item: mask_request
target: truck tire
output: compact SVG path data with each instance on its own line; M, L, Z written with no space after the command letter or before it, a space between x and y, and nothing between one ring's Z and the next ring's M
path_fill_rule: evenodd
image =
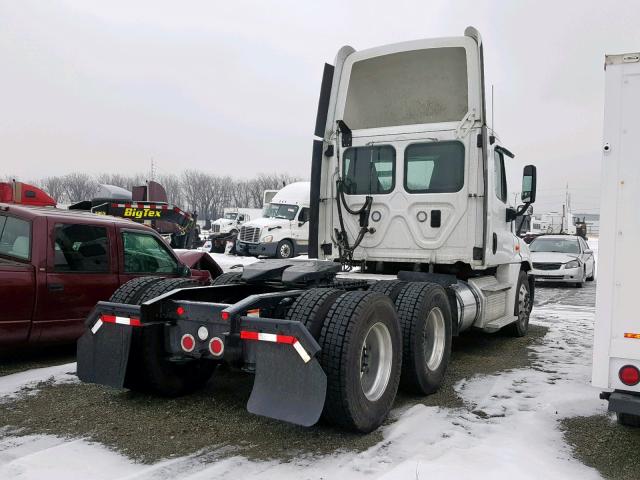
M322 416L329 422L344 428L364 433L373 431L386 419L394 401L399 383L402 357L401 352L401 333L393 303L389 297L375 292L353 291L341 294L329 309L322 328L319 343L322 349L319 355L321 365L327 376L327 393Z
M401 386L404 390L419 394L431 394L437 391L442 384L450 358L452 337L452 318L449 301L446 292L443 287L437 284L428 282L410 282L400 293L395 303L397 308L403 339L403 352Z
M137 305L139 296L151 285L164 279L164 277L148 276L135 278L123 284L113 293L109 299L109 302L133 305Z
M406 281L396 280L382 280L376 282L369 287L368 291L373 292L378 292L387 295L395 302L398 296L402 290L406 287L407 283Z
M235 271L233 272L227 272L222 274L217 277L212 281L211 285L225 285L241 283L242 272Z
M276 258L286 259L294 257L294 251L292 242L288 240L283 240L278 243L276 251Z
M211 377L217 365L216 363L210 360L194 360L184 363L177 363L169 361L165 356L164 341L164 325L156 325L143 328L137 344L139 350L138 363L138 371L135 376L138 386L167 397L176 397L193 391L203 386ZM191 279L177 278L175 279L166 279L150 286L139 299L140 304L178 288L185 288L201 286L198 282Z
M284 317L288 320L301 321L317 341L320 337L320 333L327 314L329 310L337 298L344 293L344 290L329 288L316 288L307 291L298 297L291 306Z
M504 330L509 334L516 337L522 337L527 334L530 314L532 308L531 293L527 273L522 270L519 274L516 290L516 299L514 313L518 318L517 321L506 326Z
M640 416L626 413L617 412L616 415L618 424L631 427L640 427Z

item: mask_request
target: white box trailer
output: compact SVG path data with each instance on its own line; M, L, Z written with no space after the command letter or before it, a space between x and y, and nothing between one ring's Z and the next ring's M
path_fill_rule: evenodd
M638 315L637 292L637 247L640 236L640 225L636 205L640 188L640 75L640 53L605 56L605 106L602 172L601 220L594 339L592 385L606 390L600 397L609 400L609 410L617 413L619 423L640 426L640 319Z

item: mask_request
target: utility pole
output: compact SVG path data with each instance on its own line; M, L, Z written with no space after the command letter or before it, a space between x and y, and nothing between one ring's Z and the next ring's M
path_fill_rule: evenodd
M151 157L150 177L150 180L155 180L155 163L153 157Z

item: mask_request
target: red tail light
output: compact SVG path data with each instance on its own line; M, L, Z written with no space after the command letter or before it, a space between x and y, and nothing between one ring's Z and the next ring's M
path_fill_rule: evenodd
M225 311L223 311L222 310L221 315L222 320L228 321L230 317L230 316L229 312Z
M185 311L184 307L180 306L178 306L176 310L176 313L180 316L184 314L185 312Z
M193 351L195 347L195 340L193 336L189 334L186 334L182 336L181 341L181 346L184 351L189 352Z
M640 382L640 371L634 366L630 365L626 365L621 367L619 371L619 377L621 382L626 385L630 386L634 386Z
M209 345L209 347L210 353L214 356L218 357L222 355L224 351L224 344L222 340L218 337L214 337L210 340Z

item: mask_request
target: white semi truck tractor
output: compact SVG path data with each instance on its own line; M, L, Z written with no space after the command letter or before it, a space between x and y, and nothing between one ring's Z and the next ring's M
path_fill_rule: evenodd
M615 412L619 423L631 426L640 426L640 324L637 311L637 247L640 236L640 224L635 207L640 190L640 71L640 52L617 55L607 55L605 61L605 90L604 135L602 151L600 226L598 269L598 280L596 290L596 314L594 332L592 384L605 390L600 397L608 400L609 411Z
M99 302L86 321L87 331L78 342L78 375L83 381L173 395L183 394L206 382L220 363L256 373L247 408L252 413L306 426L314 425L322 416L329 422L357 432L370 432L383 423L392 407L398 387L426 396L440 389L450 358L452 337L471 327L492 333L504 329L514 336L526 335L534 292L528 246L517 237L514 222L535 199L536 171L534 166L525 167L522 190L523 205L516 211L508 206L505 166L513 156L486 124L483 70L483 46L477 30L468 27L464 36L407 42L360 51L344 46L338 53L334 66L325 65L315 132L310 187L309 260L275 259L259 261L216 278L210 287L196 287L160 279L153 285L122 287L109 302Z

